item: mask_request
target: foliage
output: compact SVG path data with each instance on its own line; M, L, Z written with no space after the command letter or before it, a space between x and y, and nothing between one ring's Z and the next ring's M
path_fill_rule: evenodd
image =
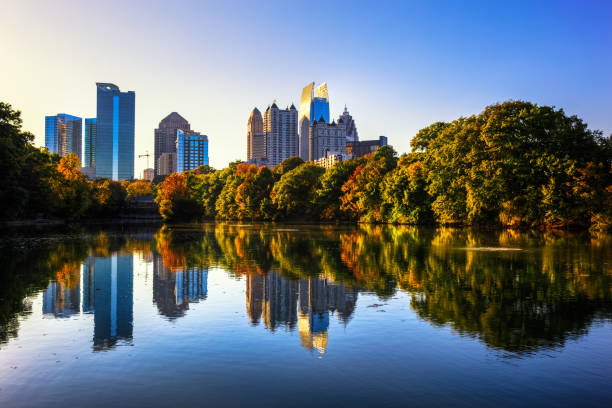
M126 187L127 197L134 197L151 196L155 195L155 188L152 182L145 180L134 180L136 181L129 182Z
M492 225L547 228L589 227L594 233L612 228L612 142L599 131L591 131L577 116L568 116L560 109L519 101L510 101L486 107L481 113L449 122L437 122L419 131L411 140L412 152L399 158L390 146L382 146L373 154L340 162L326 170L298 157L287 158L273 169L235 161L220 171L206 165L192 171L156 179L154 183L141 180L116 182L103 179L89 181L79 172L80 164L76 156L61 157L30 145L33 135L22 131L20 113L4 103L0 103L0 166L4 179L0 194L0 219L55 217L66 219L89 217L112 217L120 214L132 197L154 195L163 219L171 222L203 219L349 221L375 223Z
M343 186L340 209L347 212L351 218L367 222L385 222L381 207L381 183L386 173L395 167L397 160L395 151L390 146L383 146L377 150L371 158L369 158L363 166L357 166L355 170L351 176Z
M314 203L317 189L320 184L319 179L325 170L311 163L305 163L284 174L274 186L270 196L272 205L276 207L279 218L286 218L295 217L299 219L314 218Z
M193 175L182 173L173 173L167 177L159 187L156 202L158 204L160 213L164 220L169 221L181 221L199 218L203 213L202 208L195 199L190 196L187 186L187 179Z

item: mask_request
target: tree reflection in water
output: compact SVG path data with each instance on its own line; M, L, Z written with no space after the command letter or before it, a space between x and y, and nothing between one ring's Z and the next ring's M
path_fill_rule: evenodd
M609 236L593 237L579 234L503 231L489 232L443 228L435 229L364 225L356 227L311 226L281 227L270 224L247 226L222 223L171 227L145 231L83 231L46 240L11 237L0 250L4 266L0 276L0 343L18 334L18 315L29 312L29 296L42 290L44 314L51 317L66 317L79 310L80 297L73 293L82 284L82 311L96 314L94 349L107 349L117 342L130 340L133 326L131 257L135 254L154 262L153 301L161 315L171 320L184 316L190 304L206 300L208 272L211 267L223 268L233 277L243 279L246 286L246 310L251 325L263 324L268 330L297 330L303 347L325 353L330 316L334 315L346 326L354 313L359 292L373 292L382 299L390 298L399 290L411 293L411 307L419 317L436 325L448 325L460 334L477 337L490 347L513 353L523 353L563 345L567 339L585 334L594 319L609 319L612 314L612 242Z

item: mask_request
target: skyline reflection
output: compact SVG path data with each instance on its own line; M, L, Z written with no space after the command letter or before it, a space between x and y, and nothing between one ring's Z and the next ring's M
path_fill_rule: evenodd
M153 265L152 285L146 286L158 315L172 322L184 317L192 305L205 302L209 295L209 270L222 268L228 276L244 282L245 325L264 327L270 334L280 330L298 333L300 346L320 354L327 353L332 320L347 327L357 311L359 293L375 294L381 300L391 299L398 290L410 294L410 309L420 318L435 327L449 325L457 333L472 336L491 348L519 354L564 346L567 339L586 335L593 322L611 319L612 294L611 243L609 236L589 239L571 234L548 234L509 232L481 232L447 229L428 230L408 227L362 226L356 228L308 227L301 229L276 229L270 226L247 227L224 224L205 224L197 227L163 228L145 233L89 233L86 239L60 241L10 258L8 271L27 271L16 281L2 274L2 295L6 300L0 318L0 345L19 332L19 315L28 314L29 296L40 294L43 318L67 319L81 314L93 316L93 351L108 350L120 344L133 344L138 320L134 313L134 288L138 280L147 279L134 273L135 258Z

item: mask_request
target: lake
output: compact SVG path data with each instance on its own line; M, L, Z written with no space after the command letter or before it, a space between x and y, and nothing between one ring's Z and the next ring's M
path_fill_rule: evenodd
M316 407L495 406L612 406L612 237L577 233L549 232L485 231L384 226L327 226L219 223L172 226L74 227L51 231L13 231L0 237L0 407L60 406L217 406Z

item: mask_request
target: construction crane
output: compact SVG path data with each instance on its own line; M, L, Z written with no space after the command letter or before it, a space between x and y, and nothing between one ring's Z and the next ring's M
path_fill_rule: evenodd
M149 169L149 159L150 155L147 149L146 154L138 155L138 158L146 157L147 159L147 165L146 169ZM144 170L143 172L143 179L144 177Z

